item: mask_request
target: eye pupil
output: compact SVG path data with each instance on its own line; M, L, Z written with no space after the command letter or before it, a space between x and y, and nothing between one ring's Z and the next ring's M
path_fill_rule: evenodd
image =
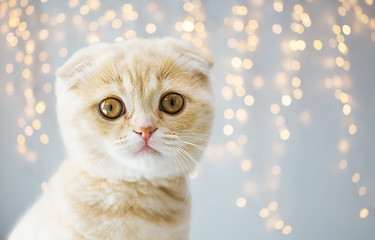
M173 107L175 104L175 100L173 99L170 100L170 105Z
M113 111L113 107L114 108L112 103L111 105L110 103L109 107L109 111Z

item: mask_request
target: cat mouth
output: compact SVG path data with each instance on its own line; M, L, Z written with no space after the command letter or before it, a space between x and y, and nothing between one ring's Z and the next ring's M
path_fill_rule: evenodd
M145 145L145 146L141 148L138 152L135 153L135 155L145 154L152 155L161 155L161 153L155 149L149 146L150 145Z

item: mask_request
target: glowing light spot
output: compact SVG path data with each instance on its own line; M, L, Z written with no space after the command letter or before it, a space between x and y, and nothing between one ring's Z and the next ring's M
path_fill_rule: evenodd
M348 131L350 135L354 135L357 131L357 128L355 124L351 124L348 128Z
M193 171L189 174L189 178L192 179L196 179L198 176L198 172L199 171L195 170Z
M367 190L365 189L367 188L363 186L359 188L358 193L359 196L364 196L365 195Z
M293 94L294 98L298 100L299 99L301 99L303 95L303 91L300 89L295 89L293 92Z
M336 60L336 64L338 67L342 67L344 64L344 59L341 57L337 57Z
M135 38L137 34L136 33L134 30L128 30L127 32L126 30L125 37L127 39Z
M299 34L303 34L304 30L304 26L301 24L300 24L293 22L290 27L292 31L297 33Z
M284 221L283 220L279 220L275 222L274 228L277 230L281 230L284 226Z
M155 33L156 29L156 25L152 23L148 23L150 24L147 24L145 30L146 28L146 32L150 34Z
M268 217L270 213L269 209L265 208L262 208L259 213L259 216L262 218L267 218Z
M300 5L298 4L294 6L294 11L298 14L302 14L304 11L303 7Z
M338 45L338 50L343 54L347 54L348 50L346 45L344 43L340 42Z
M339 163L339 169L341 170L345 170L347 167L347 163L348 165L347 160L341 160Z
M89 13L90 9L91 8L87 5L82 5L84 6L81 6L80 10L80 14L83 15L87 15Z
M291 66L292 70L297 71L299 71L301 67L301 65L299 61L295 60L293 62L292 60Z
M340 101L345 104L346 103L348 103L349 99L349 95L345 93L341 93L340 97Z
M234 115L234 111L231 109L226 109L224 112L224 117L229 120L232 119L233 119Z
M281 172L281 167L278 165L274 165L276 166L273 166L271 170L272 174L276 176L280 174Z
M244 123L247 121L248 117L247 113L244 109L240 109L236 111L236 117L239 122Z
M245 206L246 204L246 199L242 197L240 198L238 198L236 202L237 207L241 208Z
M24 136L21 134L17 136L17 143L21 145L23 145L24 144L26 140Z
M253 85L255 89L261 89L264 85L264 81L262 77L260 76L256 76L253 80Z
M205 29L205 25L203 23L199 22L195 24L195 29L194 27L195 31L197 31L198 33L202 33Z
M31 88L27 88L26 90L25 88L24 95L26 99L31 99L33 96L33 90Z
M239 32L243 30L244 28L244 23L242 21L238 20L234 22L233 25L234 30Z
M277 12L282 12L283 10L283 2L280 0L275 0L274 4L273 5L274 10Z
M321 50L323 46L321 41L319 40L314 40L313 44L315 49L319 51Z
M243 97L246 93L246 91L244 87L240 86L236 88L235 91L236 95L240 97Z
M228 136L233 134L234 130L233 126L228 124L229 125L225 125L223 129L224 134Z
M80 24L82 21L82 16L78 15L77 15L73 17L72 20L73 24L76 25Z
M48 63L44 63L41 68L42 72L45 74L49 73L51 69L50 65Z
M35 109L37 113L42 114L46 109L46 103L44 101L40 101L36 106Z
M373 0L365 0L366 4L371 5L369 6L373 5Z
M24 62L26 65L30 65L33 61L33 56L31 55L26 55L24 58Z
M349 115L351 112L351 106L347 104L346 103L343 107L342 112L343 110L344 115Z
M88 0L86 4L88 5L91 10L95 10L99 9L101 4L99 0Z
M288 140L290 137L290 133L287 129L283 129L280 133L280 138L283 140Z
M332 30L336 35L340 34L341 32L341 28L337 25L333 25Z
M248 59L244 59L242 63L242 64L245 70L246 69L251 69L253 67L253 63L252 60Z
M232 57L231 63L234 68L240 68L242 65L242 60L240 58L236 57L234 57L233 59Z
M292 51L297 51L298 49L297 41L293 40L289 42L289 46Z
M114 19L112 22L112 26L114 29L118 29L121 28L122 24L122 21L119 19Z
M284 95L282 98L282 104L285 106L289 106L291 104L292 100L292 98L288 95Z
M28 15L32 15L34 11L34 7L31 5L27 7L26 10L26 14Z
M349 150L349 143L347 139L344 139L340 140L340 141L338 145L338 148L339 152L343 153L344 154L348 152Z
M301 115L299 116L302 123L308 124L310 122L311 118L311 116L309 112L307 111L303 111L299 114Z
M44 40L48 38L49 34L48 30L46 29L44 29L40 31L39 34L39 38L42 40Z
M229 101L230 100L233 98L233 92L231 88L227 86L226 86L224 87L223 87L221 92L222 96L224 99Z
M232 141L229 141L226 145L227 150L231 152L236 152L237 148L237 146L236 142Z
M18 127L22 128L25 127L26 121L24 118L19 118L17 121L17 123Z
M245 172L250 171L252 167L252 162L249 160L243 160L241 163L241 169Z
M338 12L340 16L345 16L347 11L346 10L344 7L338 7Z
M233 6L232 8L232 12L236 15L245 16L248 12L248 10L246 6Z
M14 69L14 68L13 64L10 63L6 65L5 70L8 74L12 73Z
M50 83L46 83L43 85L43 89L45 93L50 93L52 89L52 84Z
M5 91L6 89L6 94L9 96L13 95L14 91L14 88L13 83L9 82L7 83L5 89L6 87Z
M300 87L301 85L301 79L297 77L293 77L292 80L292 86L296 88Z
M252 106L254 104L255 100L253 96L249 95L248 95L244 97L244 103L248 106Z
M28 54L32 54L34 52L35 48L35 44L33 40L29 40L28 42L27 40L26 47L26 51Z
M361 209L359 214L360 218L364 218L363 219L368 217L369 213L368 209L366 208L362 208L364 209Z
M360 180L360 174L358 173L354 173L352 177L352 182L354 183L358 183Z
M61 48L59 51L59 56L62 58L66 57L68 53L68 52L67 48Z
M133 6L129 3L125 4L124 4L122 8L122 11L125 13L131 13L133 10ZM150 6L152 11L155 8L156 11L157 6L154 2L154 4L150 3L148 5L149 8Z
M248 26L253 30L254 30L258 29L259 25L259 23L255 20L253 19L248 22Z
M26 160L32 163L36 161L37 159L37 153L33 151L29 151L31 152L28 152L26 156Z
M183 9L187 12L192 12L194 9L194 4L190 3L191 2L187 2L183 5Z
M292 227L290 225L286 225L282 230L282 233L285 235L287 235L291 233L292 231Z
M237 140L237 142L241 145L245 145L248 141L248 139L246 135L240 135Z
M274 34L278 35L282 33L282 26L279 24L275 24L272 26L272 30Z
M34 121L33 119L32 125L35 130L39 130L41 128L41 124L40 120L36 119Z
M282 126L285 124L285 118L282 116L277 116L275 120L276 125L281 127Z
M344 70L346 71L350 70L351 64L350 66L350 62L346 61L345 60L343 67Z
M183 22L182 25L183 30L187 32L192 32L194 30L195 26L193 22L191 21L186 20L186 21Z
M350 35L351 31L351 30L350 26L346 25L343 25L342 30L345 35Z
M48 144L49 142L49 138L47 134L41 134L40 139L41 143L44 144Z
M276 211L278 208L278 203L275 201L273 201L269 203L268 208L270 211Z
M17 149L18 153L19 153L23 155L26 153L27 149L25 145L17 145Z
M32 127L28 125L28 126L25 127L24 131L26 136L31 136L33 133L33 128Z
M280 111L280 106L277 104L272 104L270 108L271 113L274 114L278 114Z
M236 39L232 38L230 38L230 40L229 38L227 42L228 46L228 47L232 48L236 48L238 45L238 41Z
M12 18L10 18L8 23L9 27L14 28L18 27L20 23L20 18L16 17Z

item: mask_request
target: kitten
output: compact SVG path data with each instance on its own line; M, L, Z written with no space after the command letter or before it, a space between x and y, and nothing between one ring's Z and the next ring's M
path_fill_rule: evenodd
M206 56L186 42L171 38L137 39L116 43L101 43L89 46L78 51L57 71L56 91L58 120L68 156L47 186L41 198L22 219L10 236L10 240L74 240L78 239L97 240L147 240L151 239L164 240L188 240L190 209L190 196L187 176L195 167L202 154L208 139L213 119L213 98L208 75L212 63Z

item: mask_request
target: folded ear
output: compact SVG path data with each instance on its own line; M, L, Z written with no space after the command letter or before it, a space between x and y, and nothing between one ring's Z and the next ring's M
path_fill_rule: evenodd
M59 68L57 70L55 74L57 78L56 83L56 96L74 87L78 80L83 74L87 73L87 69L88 69L92 66L93 62L109 48L109 44L103 43L99 43L97 44L93 44L81 49L76 52Z
M174 50L180 53L181 53L182 57L188 58L189 61L186 62L188 68L192 70L193 71L197 71L207 76L209 75L209 71L214 64L214 63L207 55L207 54L193 46L191 43L183 40L171 38L166 38L166 41L170 41L172 43L170 44L174 49Z

